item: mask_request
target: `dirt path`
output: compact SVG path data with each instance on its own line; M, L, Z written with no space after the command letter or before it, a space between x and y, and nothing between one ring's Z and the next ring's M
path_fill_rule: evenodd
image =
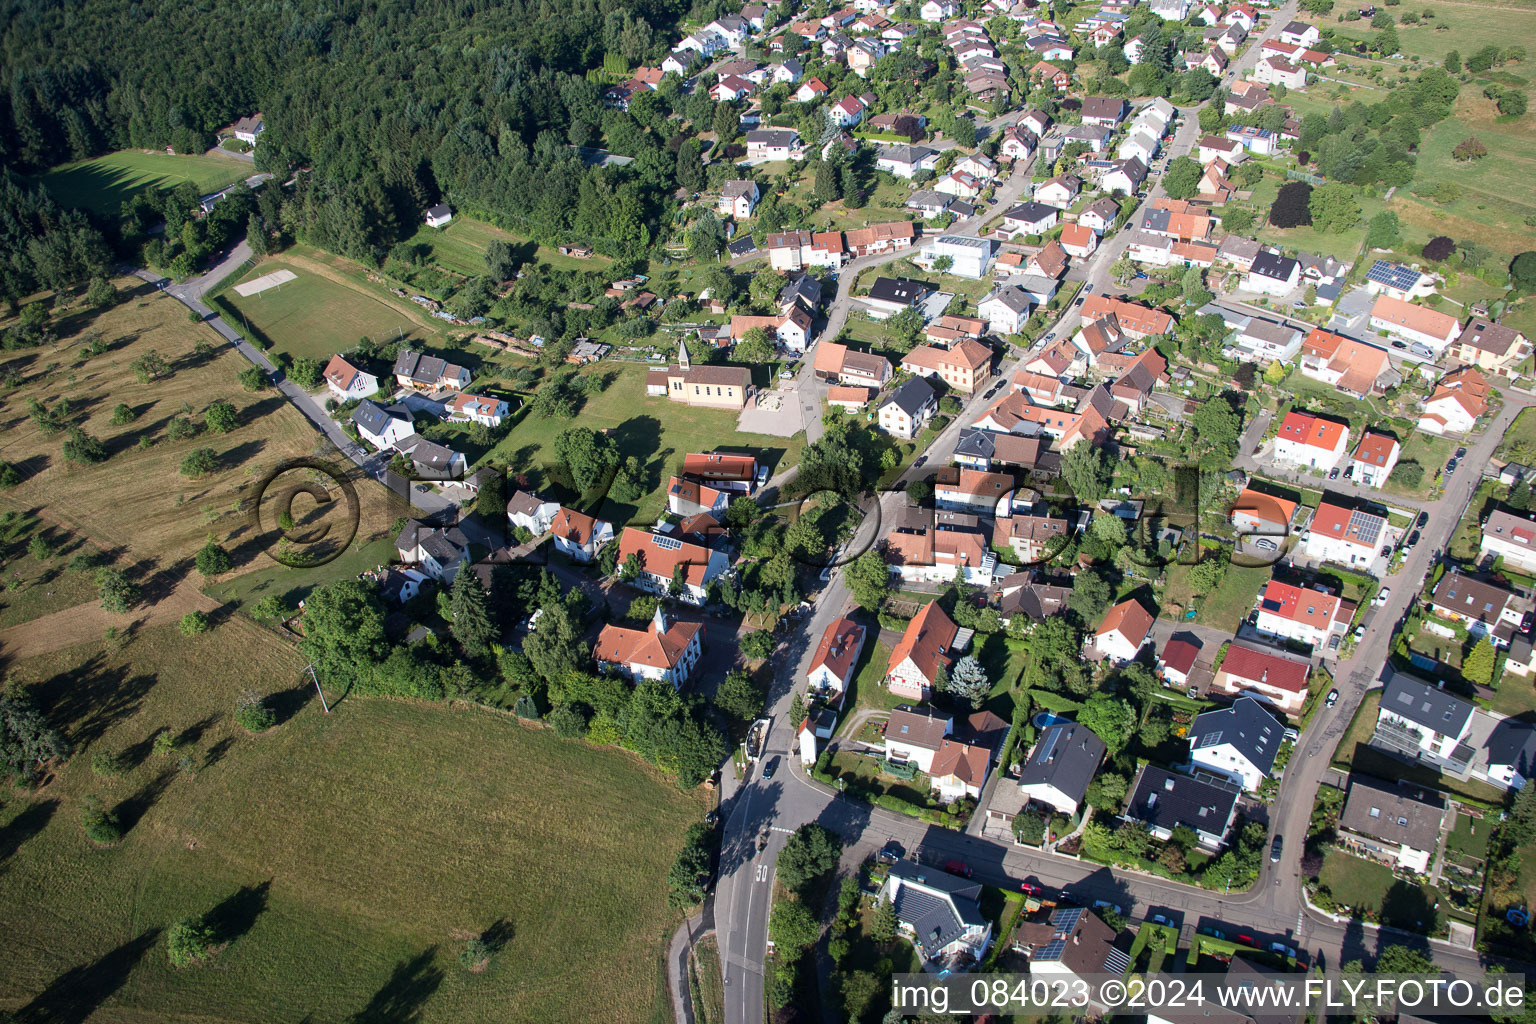
M178 621L183 615L195 610L211 613L221 606L189 583L183 583L161 600L153 604L142 604L123 614L108 612L95 602L86 603L52 613L27 622L0 630L0 649L8 658L21 659L49 653L90 641L100 641L109 627L116 627L120 632Z

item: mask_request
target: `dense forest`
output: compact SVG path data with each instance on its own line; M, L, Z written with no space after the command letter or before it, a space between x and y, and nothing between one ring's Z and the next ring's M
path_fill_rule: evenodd
M374 263L415 228L422 209L441 198L538 237L581 236L613 255L637 254L647 245L676 185L677 160L668 138L601 104L601 86L585 73L616 53L632 66L664 56L682 17L713 17L721 0L696 0L691 9L678 0L513 0L496 4L431 2L246 4L223 0L198 5L82 0L70 3L6 3L0 54L8 90L0 93L0 160L9 181L72 160L129 147L201 152L219 128L260 109L268 125L257 153L259 165L280 174L302 168L299 192L271 228ZM80 225L39 195L19 201L4 234L4 261L16 267L27 241ZM637 161L624 168L585 168L573 147L617 138ZM102 224L109 242L118 243L115 224Z

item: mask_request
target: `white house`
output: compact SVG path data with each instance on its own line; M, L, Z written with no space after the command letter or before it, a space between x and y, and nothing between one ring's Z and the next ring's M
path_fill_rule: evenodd
M1153 623L1153 617L1136 599L1129 599L1109 608L1089 644L1091 652L1114 663L1122 663L1132 661L1148 639Z
M1081 190L1082 180L1073 175L1066 174L1050 179L1036 187L1033 198L1037 202L1063 209L1069 207Z
M1357 484L1377 488L1383 485L1398 462L1402 447L1396 439L1383 434L1366 431L1351 456L1350 465L1350 476Z
M1383 517L1345 508L1323 501L1319 505L1309 525L1305 545L1306 554L1312 558L1355 568L1370 569L1383 553L1387 538L1387 520Z
M1003 220L999 230L1000 234L1005 232L1011 237L1022 235L1041 235L1056 225L1060 216L1060 209L1037 201L1026 201L1011 208L1004 213Z
M1254 626L1261 635L1295 640L1322 649L1334 633L1341 634L1347 630L1353 617L1355 605L1319 588L1306 588L1271 579L1260 594Z
M946 713L926 708L922 709L898 708L890 713L884 735L885 757L891 761L910 764L925 774L930 773L935 757L952 729L952 720Z
M664 605L658 605L646 629L635 629L610 623L603 626L592 651L601 671L619 673L636 682L643 680L661 680L680 690L702 654L701 637L703 630L702 624L669 621Z
M333 355L325 368L323 376L329 392L340 402L366 398L376 394L379 386L377 377L357 368L340 355Z
M1019 333L1027 323L1031 310L1035 304L1033 297L1021 287L1006 285L996 289L977 304L978 315L988 321L990 330L995 334L1006 335Z
M507 513L510 524L515 528L521 527L537 538L551 529L556 517L562 510L560 504L520 490L507 499Z
M937 400L932 387L922 377L915 377L902 384L890 393L878 407L877 418L880 429L895 436L909 440L915 437L932 416L937 407Z
M458 527L440 528L431 527L417 520L408 520L396 540L396 550L401 563L419 568L425 574L442 583L449 583L468 558L469 541Z
M1289 89L1305 89L1307 72L1305 68L1293 64L1280 55L1271 55L1260 60L1254 69L1253 80L1262 85L1280 84Z
M428 227L437 228L442 228L452 221L452 209L446 203L439 203L428 209L425 216L425 222Z
M1225 777L1253 793L1270 774L1283 737L1284 727L1259 700L1244 695L1225 708L1206 710L1197 715L1189 731L1190 761L1193 767Z
M1261 701L1292 717L1300 717L1308 696L1309 662L1284 656L1277 651L1250 645L1242 641L1235 641L1229 645L1216 673L1212 690L1226 694L1230 697L1247 696Z
M876 154L876 165L877 169L886 171L899 178L910 179L920 172L935 170L939 156L939 152L922 146L897 145L880 147Z
M884 682L893 694L915 700L928 700L942 668L946 670L952 660L948 654L958 635L958 627L934 600L927 604L908 624L901 639L891 653ZM892 734L887 728L887 741Z
M932 23L940 23L956 16L959 10L958 5L951 0L926 0L919 9L919 15L924 21Z
M611 523L562 506L553 518L550 526L556 549L574 561L583 564L590 562L600 553L602 548L614 540L614 530Z
M380 451L392 450L398 443L414 433L414 423L410 410L401 405L382 407L365 399L353 411L351 420L356 427L361 438Z
M694 605L702 605L706 598L706 588L729 567L729 560L723 552L665 534L653 533L627 526L621 534L618 561L622 577L627 571L631 556L638 556L639 574L629 582L638 588L666 595L676 581L681 583L680 598Z
M804 157L805 147L797 132L791 129L760 129L745 133L748 159L763 161L799 160Z
M1422 875L1428 873L1444 827L1446 804L1441 795L1401 780L1387 782L1353 772L1349 777L1349 792L1336 828L1339 841L1346 849L1403 870Z
M1296 289L1300 281L1300 265L1297 260L1267 251L1260 251L1254 259L1242 285L1245 290L1277 297L1284 297Z
M1398 299L1386 294L1380 294L1371 310L1370 324L1372 328L1411 342L1415 342L1427 347L1438 357L1456 340L1462 328L1457 317Z
M751 217L761 197L757 183L751 180L732 180L724 183L718 206L720 214L741 220Z
M237 140L252 146L256 145L258 138L265 128L264 117L260 112L250 116L243 117L234 123L232 134Z
M1528 513L1518 515L1502 508L1491 511L1483 524L1478 558L1501 557L1508 564L1517 570L1528 573L1536 571L1536 514Z
M1326 471L1335 468L1344 457L1348 439L1348 425L1325 419L1307 412L1293 409L1283 420L1274 441L1274 460L1279 462Z
M823 634L807 674L808 693L841 708L845 695L852 682L853 673L866 638L867 628L849 618L843 617L834 621Z
M1453 433L1463 434L1471 430L1479 417L1487 411L1489 388L1486 378L1469 366L1442 377L1433 394L1424 401L1418 425L1420 429L1436 434Z
M979 907L982 889L980 884L912 861L902 860L891 866L877 900L892 904L899 932L912 943L922 963L960 964L962 969L982 962L991 943L993 925ZM937 5L938 0L930 0L924 8Z
M942 235L924 247L913 260L927 269L938 270L937 261L948 258L948 267L941 272L975 280L986 276L992 260L992 244L989 240L973 237L950 235Z
M1292 21L1282 28L1279 36L1280 41L1301 47L1311 47L1320 40L1320 30L1314 25L1296 21Z
M1027 800L1047 806L1057 813L1069 816L1076 815L1084 799L1087 787L1098 770L1106 753L1106 747L1100 738L1087 727L1075 722L1063 721L1043 729L1021 766L1019 777L1020 788Z
M800 726L797 735L798 747L802 765L808 767L814 765L818 757L818 748L822 741L830 739L834 733L837 722L837 711L827 707L809 709Z
M1465 774L1475 756L1475 750L1467 743L1474 712L1474 706L1437 687L1428 685L1404 673L1392 674L1382 694L1372 743L1406 759L1425 762L1439 769Z
M447 419L451 422L471 422L494 428L499 427L509 414L509 403L505 400L462 392L455 395L447 406Z

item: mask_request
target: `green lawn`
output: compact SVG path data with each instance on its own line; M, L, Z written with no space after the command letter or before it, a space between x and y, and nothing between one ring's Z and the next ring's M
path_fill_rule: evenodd
M1270 567L1244 567L1229 565L1226 574L1211 594L1200 601L1197 621L1233 633L1252 609L1260 591L1272 576Z
M1354 770L1381 778L1396 778L1441 790L1480 806L1500 807L1504 804L1506 795L1502 789L1474 780L1461 781L1441 774L1427 765L1409 763L1368 745L1378 718L1381 690L1366 694L1348 729L1335 750L1332 763L1345 771Z
M1402 447L1400 461L1416 461L1425 469L1424 476L1419 486L1412 488L1405 486L1395 477L1389 477L1382 492L1413 498L1428 498L1433 489L1433 482L1437 471L1443 467L1454 451L1455 444L1449 439L1418 431L1414 431L1401 439Z
M134 194L148 188L170 189L187 180L194 182L202 194L218 191L255 173L253 165L232 157L213 157L197 155L173 155L160 152L125 150L92 159L59 166L41 175L40 180L61 205L84 208L101 215L116 216L123 202Z
M229 321L233 326L271 344L274 350L292 357L328 361L331 356L354 346L363 337L392 340L399 334L419 338L425 333L418 324L391 304L342 279L318 273L309 263L280 256L261 261L240 277L247 282L285 268L296 275L296 279L247 297L239 295L232 287L223 290L216 301L234 312Z
M352 578L363 572L385 565L398 558L393 536L380 536L371 540L360 533L346 551L331 561L312 568L293 568L266 557L260 567L222 583L208 584L203 589L212 597L250 613L256 604L271 593L281 597L290 610L297 609L298 603L317 587L338 580Z
M882 683L889 663L891 648L879 640L866 643L849 692L845 697L844 707L848 710L843 722L850 722L855 712L867 709L889 711L901 705L909 703L909 699L892 694Z
M569 420L530 415L521 420L489 453L485 460L529 475L531 488L540 489L566 479L564 470L553 462L552 444L559 433L575 425L608 431L623 455L640 457L646 468L646 495L634 503L605 498L598 509L589 510L618 525L632 522L651 524L665 508L667 478L678 470L685 454L719 449L751 452L778 472L795 464L804 445L804 434L788 438L737 432L737 412L692 407L661 397L645 396L645 365L604 361L584 369L582 373L612 376L612 381L603 392L588 396L576 417Z
M594 271L604 269L612 261L600 256L584 259L562 255L556 247L539 245L523 237L480 220L455 213L454 219L443 230L422 226L407 245L427 245L432 248L435 260L444 270L467 276L478 276L487 274L483 256L490 241L505 241L526 263L546 263L558 269Z
M144 631L125 647L103 651L97 642L9 666L15 681L35 692L80 750L40 795L10 791L0 812L7 857L0 878L0 1005L39 1020L167 1020L193 1013L207 1021L342 1020L440 1022L655 1021L671 1015L660 964L676 915L666 908L666 871L702 804L623 751L561 740L548 730L474 710L350 697L321 712L294 650L240 617L192 640L168 626ZM212 912L224 947L207 966L175 971L167 964L163 931L180 918ZM248 736L230 720L235 698L246 687L279 695L287 719L268 734ZM88 843L81 830L81 802L94 795L128 826L124 841L107 850ZM457 962L466 939L490 930L505 936L504 950L484 973L468 973ZM132 768L114 779L94 776L90 757L103 749L124 752ZM150 738L163 727L180 736L187 761L150 752Z
M1320 883L1327 886L1337 904L1360 910L1366 909L1376 912L1383 924L1429 934L1438 930L1441 915L1435 908L1440 898L1437 890L1429 886L1417 886L1399 879L1384 865L1331 849L1326 852L1319 877Z
M1486 857L1489 839L1493 830L1496 826L1493 820L1488 818L1474 818L1463 812L1459 812L1454 829L1447 839L1447 849L1481 859Z
M1263 219L1257 221L1255 230L1260 241L1284 249L1323 255L1330 255L1345 261L1354 262L1364 240L1366 222L1383 208L1384 203L1361 192L1356 194L1362 210L1361 220L1356 226L1339 233L1325 233L1311 226L1281 229L1267 224ZM1262 214L1268 210L1285 179L1271 171L1267 171L1263 180L1255 187L1253 199L1248 203Z

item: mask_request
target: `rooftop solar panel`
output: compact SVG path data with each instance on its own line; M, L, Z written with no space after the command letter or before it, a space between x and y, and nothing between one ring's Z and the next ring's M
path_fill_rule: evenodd
M653 543L657 546L669 550L677 550L681 548L682 544L679 540L671 537L657 536L653 535Z
M1045 961L1052 961L1058 959L1064 951L1066 943L1061 940L1052 940L1036 955L1035 959Z
M1352 511L1349 530L1365 544L1374 545L1379 538L1383 520L1378 517L1357 511Z
M1369 270L1367 276L1369 280L1384 284L1397 289L1406 290L1411 289L1417 282L1420 276L1419 272L1407 266L1378 259Z

